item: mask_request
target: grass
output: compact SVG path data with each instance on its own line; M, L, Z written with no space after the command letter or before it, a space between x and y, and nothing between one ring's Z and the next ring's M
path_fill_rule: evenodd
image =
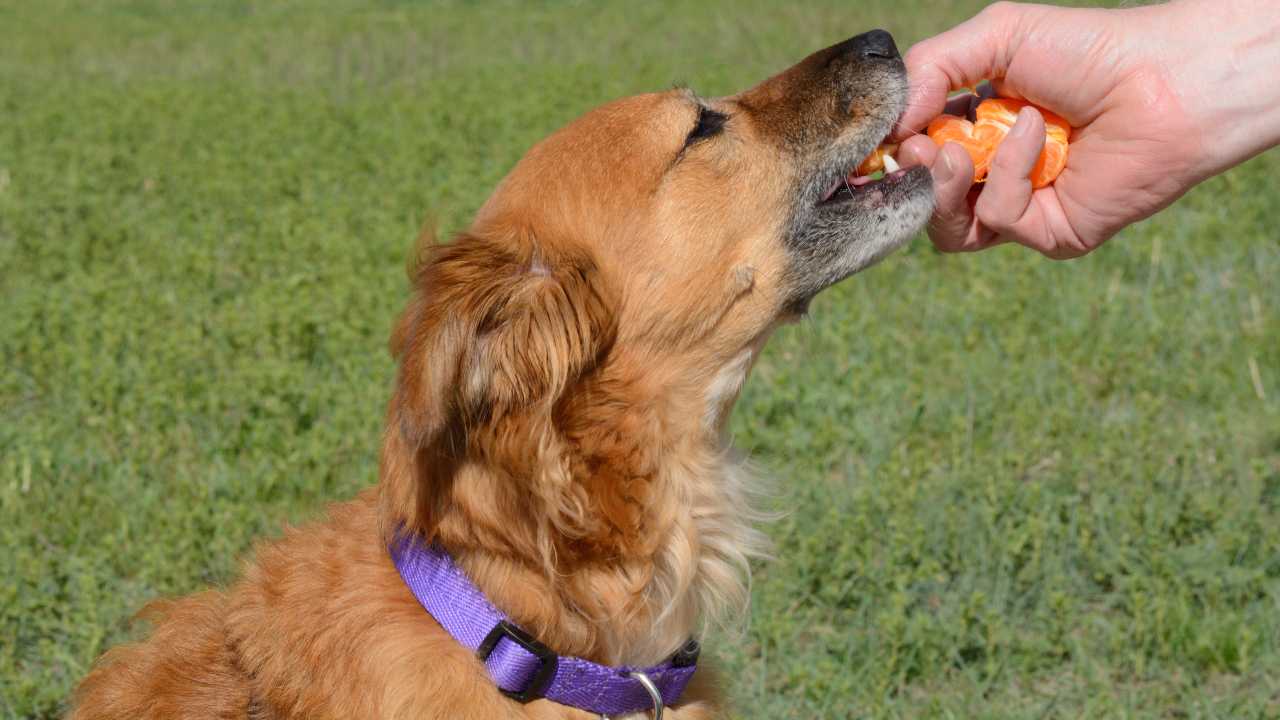
M740 89L820 46L874 25L892 29L904 46L972 14L979 2L455 3L0 2L0 716L57 718L68 690L101 650L128 635L127 617L147 599L229 580L250 542L372 482L381 413L393 371L383 344L406 293L403 266L422 219L456 230L526 147L579 112L614 96L686 82L707 95ZM939 256L922 239L880 267L820 297L807 323L783 330L771 344L734 416L738 443L778 476L786 518L771 527L780 560L758 568L751 621L743 637L712 640L742 718L1280 718L1280 243L1279 158L1274 152L1216 179L1082 261L1056 264L1011 247L971 256Z

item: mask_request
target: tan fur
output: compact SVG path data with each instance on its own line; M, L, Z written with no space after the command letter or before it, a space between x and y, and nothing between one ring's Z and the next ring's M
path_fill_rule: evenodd
M153 606L149 638L107 653L77 690L73 720L172 718L324 719L329 718L593 718L542 699L522 706L499 694L474 656L451 639L418 604L395 571L385 548L398 533L417 533L446 547L493 603L557 652L611 664L658 663L711 621L740 615L748 597L748 560L766 549L749 502L756 482L729 449L723 425L751 364L776 324L784 319L786 252L781 242L799 160L782 144L806 108L790 98L822 95L804 83L827 62L818 56L742 95L715 102L734 111L732 140L680 150L698 116L697 99L682 89L619 100L588 114L536 146L503 181L467 230L446 246L425 237L412 274L413 294L390 341L399 369L386 418L378 485L317 521L260 546L233 587ZM670 719L697 720L725 715L706 661Z

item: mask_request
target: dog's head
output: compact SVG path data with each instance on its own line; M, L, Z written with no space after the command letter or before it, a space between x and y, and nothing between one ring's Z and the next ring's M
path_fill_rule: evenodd
M472 542L564 542L558 556L597 547L615 555L636 544L634 528L653 519L646 500L661 481L663 460L715 437L759 346L778 323L801 314L815 293L881 259L916 233L931 212L932 194L927 169L902 170L874 183L846 181L858 164L882 142L905 107L906 71L889 34L876 30L815 53L787 71L735 96L704 100L685 88L621 99L588 113L534 147L498 186L470 227L450 244L427 248L414 277L418 292L403 315L392 345L402 365L389 420L383 474L395 520L438 533L452 510L465 511L465 531Z
M563 248L592 259L625 300L616 309L621 330L704 340L687 328L729 314L730 325L750 335L804 310L815 293L881 259L912 236L928 216L932 199L927 170L918 167L867 185L850 183L855 167L882 142L905 107L906 73L890 34L876 30L815 53L788 70L736 96L705 100L683 89L622 99L591 112L540 143L516 166L480 212L473 231L492 237L527 237L532 250Z

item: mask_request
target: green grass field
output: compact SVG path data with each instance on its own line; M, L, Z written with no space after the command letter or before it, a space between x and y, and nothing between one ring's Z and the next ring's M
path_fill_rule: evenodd
M903 46L965 18L982 4L970 1L609 3L207 2L0 2L0 716L58 718L67 692L97 654L129 634L128 618L146 599L228 581L251 542L373 482L382 411L393 371L384 343L407 290L403 267L424 218L447 232L459 228L528 145L585 109L619 95L686 82L704 94L734 92L819 47L877 25L893 30ZM711 639L742 718L1280 718L1280 157L1275 151L1215 180L1084 260L1058 264L1008 246L974 256L940 256L924 240L818 299L809 321L778 333L735 414L737 441L778 478L777 561L758 567L751 620L742 635Z

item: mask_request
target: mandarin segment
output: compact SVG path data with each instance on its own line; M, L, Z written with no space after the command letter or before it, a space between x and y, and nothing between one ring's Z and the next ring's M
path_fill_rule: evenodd
M940 147L948 141L960 143L974 161L975 171L974 183L984 181L995 151L1016 122L1019 111L1030 104L1024 101L1006 98L991 98L980 103L975 111L975 123L956 116L942 115L930 123L926 133ZM1037 107L1046 122L1046 144L1029 177L1035 189L1051 185L1065 167L1068 152L1071 127L1064 119L1055 114Z
M975 169L973 183L984 181L991 156L991 151L988 139L976 137L974 124L960 116L942 115L932 120L927 129L927 134L940 148L947 142L953 142L959 145L969 154Z

